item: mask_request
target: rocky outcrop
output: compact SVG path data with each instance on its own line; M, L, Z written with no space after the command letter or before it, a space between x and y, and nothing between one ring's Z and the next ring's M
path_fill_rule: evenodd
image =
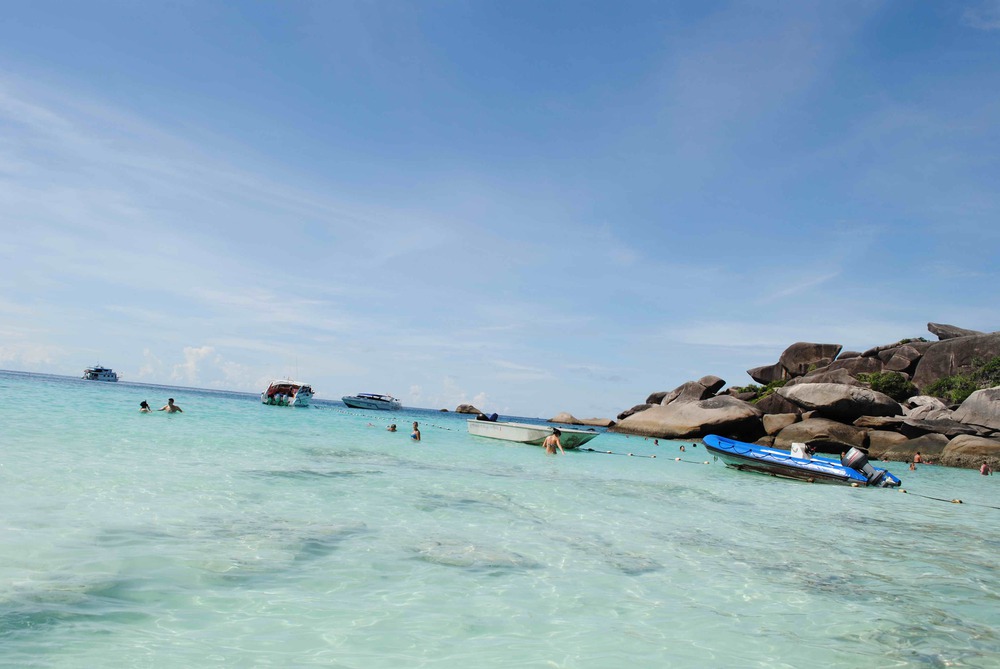
M813 370L827 366L835 359L842 349L840 344L823 344L803 342L797 342L786 349L779 358L779 364L792 376L801 376Z
M472 414L476 415L484 413L478 409L470 404L460 404L455 410L456 413L465 414Z
M964 435L951 439L940 455L940 464L959 467L978 467L985 461L989 463L994 470L1000 468L1000 440Z
M744 440L752 441L763 435L761 420L762 413L750 404L726 395L695 402L672 403L666 406L655 406L627 417L614 427L614 431L661 438L690 438L712 433L725 435Z
M980 335L984 333L978 331L965 329L950 325L934 323L928 323L927 327L930 332L935 335L941 340L946 340L960 337Z
M613 420L604 418L593 418L579 419L567 412L561 412L547 421L551 423L557 423L569 425L578 425L598 427L610 427L616 424Z
M1000 387L978 390L956 409L927 394L909 398L903 405L872 387L904 399L911 390L908 380L922 390L938 379L961 374L967 376L1000 355L1000 331L989 334L929 322L928 329L940 338L934 343L919 337L873 347L862 352L842 351L841 345L800 342L787 347L776 363L747 370L755 382L769 386L723 389L724 380L710 375L682 384L673 390L651 393L644 404L637 405L619 415L620 423L611 430L667 438L690 438L713 433L728 437L786 448L794 441L806 442L821 450L837 453L852 446L869 447L873 456L908 459L919 450L926 460L938 459L947 444L955 442L955 456L946 462L968 467L982 452L968 453L957 446L974 443L983 450L1000 440ZM986 374L979 374L970 381L982 384Z
M953 414L954 419L963 423L985 427L994 431L1000 432L1000 387L974 391Z
M926 351L917 364L912 380L918 388L924 389L934 381L946 377L968 373L973 370L977 362L1000 356L1000 333L994 333L954 338L935 343Z
M830 383L817 383L815 384L802 384L779 389L777 393L793 403L805 409L816 410L826 417L850 422L862 416L887 416L902 415L902 409L896 401L881 393L866 388Z

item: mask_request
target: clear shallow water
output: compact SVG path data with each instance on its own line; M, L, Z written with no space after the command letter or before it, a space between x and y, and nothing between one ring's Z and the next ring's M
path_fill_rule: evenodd
M703 464L704 449L603 433L589 447L658 458L580 452L552 458L536 448L469 437L463 416L415 410L386 414L349 410L334 402L306 410L264 406L250 396L0 373L0 666L287 667L887 667L1000 667L1000 593L995 572L1000 552L998 478L963 470L890 465L911 494L789 482ZM138 414L140 399L160 407L172 395L185 414ZM411 421L420 421L424 441L416 445L407 438ZM964 499L962 506L916 496Z

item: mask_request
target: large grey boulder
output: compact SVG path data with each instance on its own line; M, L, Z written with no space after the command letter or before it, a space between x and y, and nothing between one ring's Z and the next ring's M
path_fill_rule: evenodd
M978 468L985 461L989 462L993 469L1000 467L1000 440L966 435L961 435L951 440L941 453L940 464L948 466Z
M474 406L470 404L459 404L455 410L456 413L467 414L479 414L484 413L478 409Z
M1000 387L974 391L959 407L953 414L954 419L965 424L981 426L996 431L1000 431Z
M903 345L894 350L891 356L885 363L885 370L911 374L917 363L924 353L915 346L911 345Z
M797 415L802 413L802 408L786 399L779 394L775 392L757 401L754 405L765 414L773 414L792 413Z
M847 422L851 422L862 416L887 416L902 415L902 409L898 403L886 395L867 388L840 384L818 383L810 383L782 387L776 392L794 404L809 410L816 410L824 416Z
M617 419L620 421L630 416L641 412L646 410L650 408L655 405L653 405L648 403L636 405L618 414Z
M781 380L786 380L790 377L786 369L780 363L776 363L771 365L758 367L747 370L747 374L757 383L764 385Z
M799 420L799 415L795 413L786 413L782 414L766 414L761 418L766 435L775 435L783 429Z
M931 383L941 378L961 374L967 374L974 370L979 362L989 360L1000 355L1000 332L989 334L965 336L933 343L920 359L916 367L912 380L917 387L922 389Z
M750 442L764 435L761 420L762 413L752 405L727 395L722 395L697 402L675 403L665 406L653 406L641 412L630 415L619 422L612 430L618 432L663 438L691 438L714 433Z
M714 395L726 385L726 381L720 377L713 375L707 375L697 380L697 382L706 388L710 394Z
M915 454L919 452L923 462L937 462L942 452L949 442L948 438L941 434L927 434L920 437L914 438L893 446L886 450L880 457L887 459L908 462L912 461Z
M827 367L791 380L783 387L787 387L807 383L831 383L858 386L864 385L855 378L845 369L840 369L832 370Z
M870 457L881 459L890 451L909 440L906 436L896 432L881 430L869 430L868 435L869 443L868 448Z
M844 359L843 357L839 358L826 367L825 371L831 371L843 370L853 377L863 373L868 374L875 373L883 371L884 366L881 360L876 356L863 356L859 355Z
M579 419L567 412L561 412L547 421L553 423L557 423L569 425L577 425L601 427L609 427L615 424L613 420L604 418L591 418Z
M867 445L867 431L832 420L823 418L811 418L790 425L781 430L775 437L774 444L775 448L788 449L794 442L805 443L818 451L828 453L844 453L852 447L863 448Z
M838 344L825 344L805 342L797 342L786 349L779 358L779 364L787 371L790 376L801 376L815 369L827 366L836 359L843 347Z
M969 425L951 419L921 420L906 417L899 428L900 432L912 438L926 434L933 433L943 434L950 439L963 434L969 435L986 436L991 432L979 426Z
M980 335L984 333L978 331L965 329L946 324L928 323L927 326L929 331L941 340L944 340L968 336Z

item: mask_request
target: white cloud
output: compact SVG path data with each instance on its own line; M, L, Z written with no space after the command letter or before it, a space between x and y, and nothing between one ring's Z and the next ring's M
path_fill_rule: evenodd
M210 346L204 346L200 347L184 347L183 352L184 362L174 366L171 376L171 380L182 382L188 384L197 384L199 381L199 368L202 362L214 352L214 348Z
M985 0L977 6L966 9L963 13L961 19L962 24L975 29L986 31L1000 30L1000 0Z

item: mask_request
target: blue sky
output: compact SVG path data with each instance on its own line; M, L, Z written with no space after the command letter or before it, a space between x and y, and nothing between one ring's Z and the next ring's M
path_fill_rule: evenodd
M0 31L0 368L74 375L100 361L129 380L259 392L270 378L292 376L310 382L325 399L361 391L394 393L410 406L454 409L460 402L511 415L611 417L655 392L713 373L738 386L752 382L744 370L771 363L793 341L836 342L854 350L927 334L928 320L988 331L1000 329L996 288L1000 225L1000 1L910 2L212 2L14 2L6 3Z

